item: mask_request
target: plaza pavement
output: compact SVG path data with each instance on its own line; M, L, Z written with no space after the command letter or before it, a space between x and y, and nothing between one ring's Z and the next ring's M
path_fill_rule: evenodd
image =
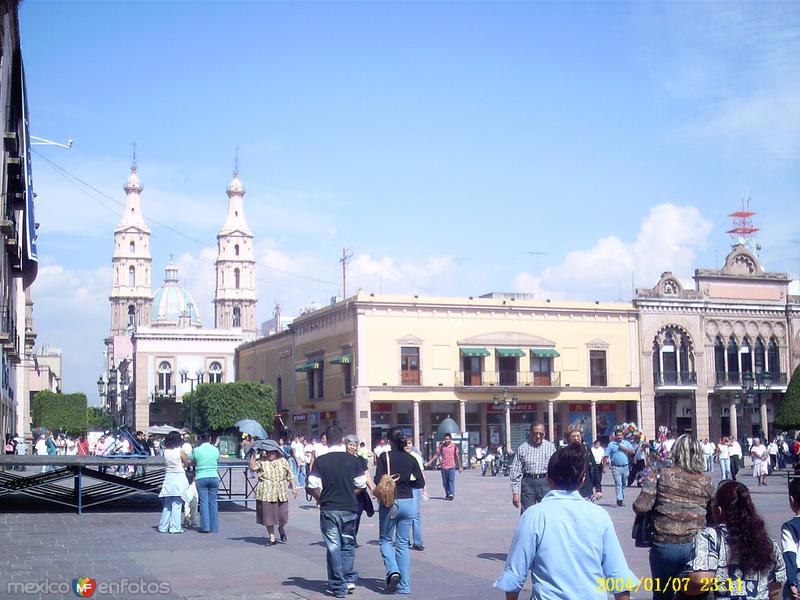
M169 592L155 596L126 593L95 594L93 598L136 598L149 597L234 600L249 598L288 600L325 598L326 580L325 553L318 526L318 512L302 493L291 503L287 545L264 546L266 530L256 525L253 511L231 505L222 506L219 534L203 534L189 529L181 535L157 534L160 507L155 497L137 496L122 504L88 511L82 515L18 496L0 498L0 598L75 598L73 593L9 595L9 582L67 583L77 576L93 577L98 584L126 579L130 582L169 583ZM508 478L481 477L475 470L458 475L456 500L444 502L439 472L426 471L431 499L422 506L425 550L412 553L412 592L409 598L432 600L479 600L504 597L491 586L502 570L519 513L511 506ZM384 570L377 543L377 515L371 519L363 516L355 564L361 578L353 600L382 598ZM639 576L649 575L648 550L634 548L630 535L633 514L630 505L639 492L635 487L627 490L625 507L616 507L610 473L604 475L604 497L601 503L610 513L631 569ZM770 535L777 538L781 523L789 518L785 472L771 475L768 487L757 488L748 470L739 479L750 487L757 505L767 522ZM530 582L520 597L529 598ZM642 591L633 598L648 598Z

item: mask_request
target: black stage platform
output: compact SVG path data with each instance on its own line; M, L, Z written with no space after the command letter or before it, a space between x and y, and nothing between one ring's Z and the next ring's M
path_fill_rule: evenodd
M80 456L0 455L0 503L3 496L11 494L22 494L45 501L75 508L80 515L84 509L118 500L134 494L151 494L158 496L163 482L165 470L163 457L146 456ZM220 488L218 501L242 503L246 506L255 501L255 483L247 477L247 462L242 460L221 458L219 462ZM134 476L127 477L111 472L121 466L134 466ZM234 472L240 472L242 483L236 491ZM51 467L45 472L41 472L42 467ZM22 466L26 471L13 470Z

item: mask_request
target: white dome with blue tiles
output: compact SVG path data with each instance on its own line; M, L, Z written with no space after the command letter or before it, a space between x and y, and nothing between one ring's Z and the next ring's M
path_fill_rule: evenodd
M178 272L176 265L171 264L166 267L165 281L153 297L151 315L151 324L155 327L202 327L196 304L189 292L179 285Z

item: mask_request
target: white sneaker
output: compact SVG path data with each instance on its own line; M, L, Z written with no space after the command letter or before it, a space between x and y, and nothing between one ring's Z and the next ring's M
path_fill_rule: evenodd
M348 594L350 594L354 593L356 587L355 583L348 583L347 586Z

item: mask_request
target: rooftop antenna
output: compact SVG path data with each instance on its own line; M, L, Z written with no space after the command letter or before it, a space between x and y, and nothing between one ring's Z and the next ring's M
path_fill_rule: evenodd
M132 155L132 171L136 172L137 168L136 146L137 144L135 139L132 143L133 152Z
M342 248L342 257L338 260L342 265L342 298L345 299L346 297L346 267L351 261L353 254L353 250L350 248Z
M741 210L728 215L733 221L734 227L726 232L730 235L733 242L733 246L742 245L746 247L757 254L761 250L761 246L756 241L756 233L761 230L753 225L752 217L758 213L750 211L750 205L751 197L748 195L741 200Z

